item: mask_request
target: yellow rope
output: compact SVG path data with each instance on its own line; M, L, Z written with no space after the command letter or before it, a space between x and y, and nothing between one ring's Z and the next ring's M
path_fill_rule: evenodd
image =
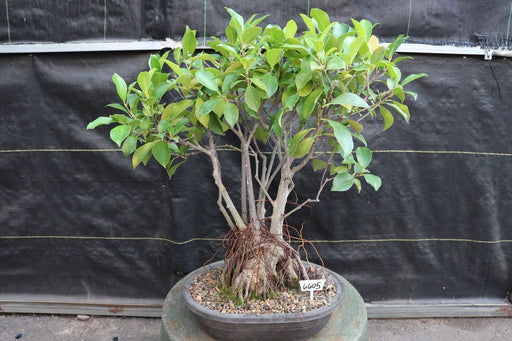
M401 153L424 154L449 154L470 155L491 156L512 157L512 153L486 152L463 151L451 150L396 150L391 149L387 150L373 150L373 153ZM12 149L0 150L0 153L15 153L38 152L119 152L123 150L115 148L109 149L77 149L55 148L56 149L48 148L41 148L39 149ZM226 148L219 148L219 151L233 151L232 149ZM319 154L324 153L322 152L318 152Z
M0 153L15 153L36 152L115 152L122 151L122 149L69 149L58 148L54 149L14 149L0 150Z
M310 240L308 241L316 244L323 243L328 243L332 244L341 243L388 243L392 242L397 243L408 243L431 242L451 242L481 244L493 244L512 243L512 239L494 240L482 240L466 238L384 238L382 239L357 239L335 240ZM61 235L47 236L26 235L22 236L0 236L0 239L8 239L12 240L21 239L57 239L80 240L108 240L131 241L161 241L175 245L183 245L199 241L214 241L219 242L223 240L222 238L193 238L183 241L176 241L171 239L159 237L117 237L95 236L67 236Z

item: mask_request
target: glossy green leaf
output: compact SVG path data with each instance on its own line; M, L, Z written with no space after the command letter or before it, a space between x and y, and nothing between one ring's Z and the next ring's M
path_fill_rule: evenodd
M298 101L300 99L300 95L297 93L295 93L286 98L285 106L289 109L292 109Z
M394 103L387 103L387 105L395 109L404 119L407 123L409 123L410 117L410 113L407 105L394 101L392 102Z
M295 80L295 83L298 90L299 90L305 87L307 83L311 80L312 76L311 72L301 72L296 76Z
M153 156L162 167L166 168L167 164L169 163L171 154L167 143L162 141L159 141L154 144L152 148L152 152Z
M97 118L88 124L86 128L87 130L94 129L98 126L102 125L106 125L110 124L115 121L110 117L99 117Z
M371 150L365 147L358 147L356 150L356 154L357 160L361 167L366 168L370 163L372 159L372 154Z
M195 101L188 99L179 102L171 103L165 107L166 108L162 111L161 120L170 120L175 118L184 111L195 103L193 102Z
M310 151L312 146L315 141L315 137L309 137L299 142L299 143L294 153L293 154L294 157L298 159L302 158L307 155Z
M381 46L372 52L371 61L372 64L377 64L383 60L385 53L386 50L384 46Z
M172 164L170 163L169 163L167 168L166 169L169 179L171 179L173 175L174 175L177 170L185 161L182 161L174 165L170 166Z
M339 56L335 55L332 55L328 60L327 64L326 69L330 71L331 70L335 70L344 69L346 68L346 64L344 60Z
M226 103L225 107L224 108L224 117L226 121L229 125L233 127L236 123L238 121L239 115L239 111L236 105L232 103Z
M227 36L228 40L231 44L235 44L237 40L238 36L238 34L236 28L232 26L227 26L225 30L226 38Z
M283 49L279 48L275 48L277 49L272 49L266 52L265 57L267 61L271 68L273 68L281 59L283 53Z
M110 137L112 141L113 141L120 147L125 138L130 134L131 129L129 125L119 125L111 130L110 133Z
M144 71L140 73L139 74L137 78L137 82L143 94L147 97L149 96L149 91L151 83L151 76L149 72L148 71Z
M388 128L392 126L394 122L394 118L392 114L389 110L384 107L380 106L379 109L381 115L384 121L384 124L383 131L387 130Z
M313 111L315 109L317 102L319 98L322 94L323 92L323 88L318 88L313 91L305 98L302 111L302 117L303 119L307 119Z
M126 157L127 156L131 154L136 150L137 146L137 138L135 135L131 135L127 137L123 143L122 148L123 153Z
M381 178L377 176L370 174L365 174L364 177L367 183L371 185L374 189L376 191L378 191L380 189L382 182Z
M229 8L226 8L226 10L230 15L231 16L233 21L241 31L244 27L244 18L239 14L235 11Z
M276 79L272 74L268 73L266 73L261 79L265 87L267 98L270 98L277 91L278 87L278 83Z
M116 73L114 73L112 79L115 84L117 93L120 98L123 102L126 102L127 96L127 85L123 78Z
M320 159L313 159L312 162L313 170L315 171L323 169L325 169L327 166L326 162Z
M208 100L202 104L199 110L199 115L202 116L209 114L215 107L218 103L220 99L218 98L213 98Z
M424 77L428 77L429 76L425 73L420 73L416 74L411 74L404 79L401 84L403 86L404 86L409 83L417 79Z
M257 26L253 26L244 30L242 36L242 41L244 44L248 44L252 42L254 40L261 34L262 30L262 28Z
M354 145L351 132L347 127L340 123L332 120L328 120L329 125L333 128L334 135L338 143L342 150L342 155L344 158L349 156L352 153Z
M132 157L132 164L133 168L136 168L139 164L145 160L151 151L153 146L155 142L151 142L143 145L137 148L134 153Z
M192 30L187 26L186 25L186 30L182 40L182 46L183 52L185 56L189 56L193 55L197 45L196 38L196 30Z
M332 104L348 106L353 106L365 108L368 108L369 106L362 98L357 95L353 93L343 93L335 98L331 103Z
M255 89L250 85L246 88L244 98L245 96L245 101L248 107L252 110L257 112L259 110L260 104L260 97L256 89Z
M342 172L337 175L336 176L333 180L331 191L346 191L350 189L354 183L354 179L352 175L346 172Z
M305 129L300 131L295 134L289 144L288 149L288 155L293 155L295 152L300 142L303 140L307 133L312 130L311 128L309 129Z
M218 87L217 82L215 78L215 75L209 71L201 69L196 72L195 76L200 83L207 88L213 91L218 92Z
M126 113L127 114L129 114L128 110L122 105L118 103L112 103L105 106L110 107L111 107L122 111Z
M315 19L318 25L319 30L322 31L327 27L330 25L330 19L328 15L325 11L322 10L317 8L313 8L310 12L311 17Z
M295 35L297 31L297 25L295 21L293 20L289 20L284 28L284 31L286 39L293 38Z

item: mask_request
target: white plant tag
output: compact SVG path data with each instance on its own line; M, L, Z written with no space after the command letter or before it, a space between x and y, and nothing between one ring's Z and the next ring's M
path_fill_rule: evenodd
M325 279L317 279L315 280L300 280L299 282L300 290L303 291L309 291L310 293L310 300L313 300L313 297L314 291L318 291L323 289L325 283Z

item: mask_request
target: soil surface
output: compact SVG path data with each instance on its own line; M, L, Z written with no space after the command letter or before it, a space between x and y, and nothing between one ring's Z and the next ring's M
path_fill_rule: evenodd
M191 295L196 302L209 309L223 313L248 314L291 313L306 312L329 304L336 295L337 290L329 274L325 274L326 281L323 290L314 291L314 299L310 300L310 291L302 292L298 290L289 290L281 292L274 298L262 299L250 299L245 302L234 303L222 288L221 282L222 269L211 269L196 277L192 283L190 289ZM317 267L309 267L308 274L311 279L318 279L323 278L324 272Z

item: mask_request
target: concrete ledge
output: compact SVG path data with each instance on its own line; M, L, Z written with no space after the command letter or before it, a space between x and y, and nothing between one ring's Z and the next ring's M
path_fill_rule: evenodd
M367 312L363 301L361 297L354 287L347 281L343 277L339 276L341 281L345 286L345 296L343 304L332 314L331 318L326 327L311 339L313 341L327 340L346 341L367 341ZM216 340L202 331L199 327L193 315L184 304L181 292L184 284L184 279L182 279L170 291L165 300L162 314L161 341L183 341L187 340L208 341L212 341Z

